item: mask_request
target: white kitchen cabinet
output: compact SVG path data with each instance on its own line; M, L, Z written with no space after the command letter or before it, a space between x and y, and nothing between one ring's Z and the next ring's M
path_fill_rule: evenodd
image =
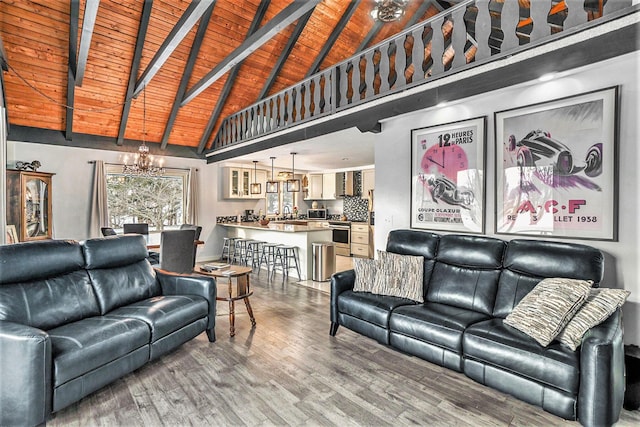
M323 185L323 174L308 174L308 196L304 199L313 200L318 200L322 199Z
M254 182L254 170L249 168L229 167L225 167L223 170L223 197L229 199L239 198L248 199L257 199L264 198L266 186L267 172L263 170L256 171L256 182L261 184L261 194L250 194L250 184Z
M333 200L337 199L338 192L336 190L336 173L326 173L322 175L322 200Z

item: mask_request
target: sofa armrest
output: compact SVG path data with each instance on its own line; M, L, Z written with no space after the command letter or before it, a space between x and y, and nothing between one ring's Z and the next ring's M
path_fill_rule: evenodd
M48 334L40 329L12 322L0 320L0 372L2 372L2 381L0 381L0 426L19 425L35 426L44 423L51 412L52 398L52 385L51 370L52 365L51 342Z
M595 426L612 425L618 420L623 403L625 386L622 312L619 308L604 322L588 331L583 338L581 349L581 370L580 387L578 401L578 420L585 426Z
M201 276L180 274L158 269L156 269L156 276L162 290L162 295L186 295L184 294L198 295L203 297L209 302L209 310L207 328L207 332L209 335L209 339L213 342L211 334L215 327L216 305L217 287L216 280L212 277Z
M338 322L338 296L344 291L353 289L355 282L355 271L352 269L333 274L331 278L331 295L330 316L331 322L337 324Z

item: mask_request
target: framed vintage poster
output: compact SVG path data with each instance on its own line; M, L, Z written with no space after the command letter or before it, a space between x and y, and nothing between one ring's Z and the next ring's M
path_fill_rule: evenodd
M617 88L613 87L580 95L515 109L495 113L496 139L496 233L559 237L581 239L617 240L617 160L616 123Z
M484 208L485 190L484 171L485 149L485 116L472 119L412 130L411 135L411 228L474 233L484 233Z

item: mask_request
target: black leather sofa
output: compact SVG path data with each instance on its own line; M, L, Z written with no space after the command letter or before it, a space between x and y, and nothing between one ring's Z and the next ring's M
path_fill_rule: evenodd
M0 426L31 426L44 423L52 414L177 347L206 330L210 342L215 341L216 282L213 278L179 275L152 269L147 259L147 251L144 237L140 235L123 235L88 240L83 242L52 240L0 246Z
M340 325L404 352L465 374L476 381L538 406L551 413L590 426L610 425L618 420L624 396L624 356L621 309L617 310L609 319L588 331L578 349L574 352L555 341L543 348L532 338L502 322L523 297L544 277L563 277L593 281L596 287L603 278L604 258L600 250L584 245L534 240L514 239L509 242L484 236L443 235L413 230L395 230L389 233L386 251L424 257L424 303L420 304L408 299L353 291L355 272L351 270L334 274L331 280L330 335L335 336Z

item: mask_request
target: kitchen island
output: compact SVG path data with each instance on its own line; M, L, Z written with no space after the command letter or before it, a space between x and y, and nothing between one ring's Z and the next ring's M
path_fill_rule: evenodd
M310 280L312 276L312 243L332 241L332 231L326 222L318 221L285 221L281 222L270 222L267 226L262 226L257 222L223 223L217 224L228 228L227 236L253 239L272 243L289 245L298 247L301 275L300 280ZM289 275L298 276L295 268L289 270Z

